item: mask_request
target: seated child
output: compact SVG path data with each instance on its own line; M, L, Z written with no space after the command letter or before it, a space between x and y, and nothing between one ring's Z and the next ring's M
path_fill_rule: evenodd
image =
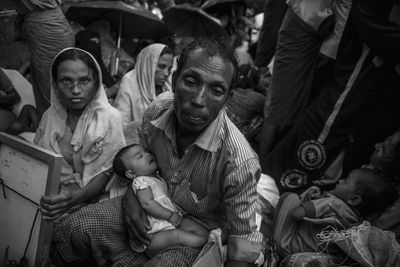
M140 252L146 249L146 253L150 256L154 256L163 249L175 245L181 245L193 247L201 247L207 243L209 233L205 228L189 218L181 216L182 214L169 197L168 188L167 184L157 173L158 166L153 155L147 151L142 145L134 144L122 148L116 155L113 164L113 168L116 173L121 176L132 180L132 187L137 197L142 208L147 212L150 225L148 233L151 237L151 244L146 248L138 248L130 239L129 244L135 251Z
M339 219L355 222L359 222L367 216L382 211L394 202L397 196L396 192L385 180L379 173L370 169L357 169L352 171L346 179L340 180L334 189L320 196L316 199L306 200L301 200L297 194L289 193L282 195L277 207L274 222L274 239L277 245L277 250L280 255L284 257L294 253L307 252L318 252L318 245L320 242L316 235L328 226L341 227L345 227L340 224ZM332 205L336 206L336 210L340 210L340 219L331 208Z
M7 74L0 68L0 130L12 134L18 134L29 131L34 132L38 126L39 120L36 110L33 106L29 105L25 105L22 109L18 118L13 112L13 106L20 101L20 96L14 87L12 83L8 78Z

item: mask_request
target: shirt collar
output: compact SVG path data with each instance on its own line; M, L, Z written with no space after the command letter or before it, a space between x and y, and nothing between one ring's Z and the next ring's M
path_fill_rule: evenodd
M211 152L216 152L220 145L220 134L223 122L226 115L225 109L222 109L215 120L211 122L209 126L203 131L194 143L196 145L202 149ZM175 122L173 105L170 106L160 117L150 122L154 125L154 126L164 131L167 137L171 139L174 142L176 142L175 137L175 126L172 124Z

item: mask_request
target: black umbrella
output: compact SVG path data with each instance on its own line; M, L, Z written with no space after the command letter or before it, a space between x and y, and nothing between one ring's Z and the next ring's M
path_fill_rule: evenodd
M118 31L117 47L120 48L121 38L134 38L157 39L173 34L169 30L167 25L159 18L148 10L132 6L120 1L89 1L70 4L65 15L67 19L77 22L85 27L97 20L107 20L113 28ZM118 66L118 57L115 65Z
M200 7L205 11L210 14L223 14L232 15L232 9L233 9L235 5L240 5L244 7L246 7L245 1L243 0L208 0Z
M168 9L164 14L163 19L170 29L174 32L176 36L183 37L208 37L212 36L217 37L225 37L228 35L217 18L215 18L205 12L201 9L187 4L183 4L181 5L176 5Z

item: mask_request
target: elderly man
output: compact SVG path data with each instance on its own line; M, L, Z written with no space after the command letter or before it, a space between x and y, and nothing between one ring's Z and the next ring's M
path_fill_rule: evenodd
M223 107L229 98L237 77L237 63L231 50L221 43L206 39L194 41L186 47L179 58L177 69L173 76L174 99L154 101L144 113L141 142L156 156L161 175L169 185L172 199L183 212L210 230L219 227L223 229L223 235L227 236L228 252L226 266L251 266L260 255L262 236L256 229L255 217L256 185L260 175L260 168L257 156L250 147L245 138L228 118ZM201 249L178 246L170 247L149 261L144 255L130 250L128 243L128 235L137 245L148 244L150 239L146 231L146 217L130 188L122 201L115 199L84 208L58 224L54 239L57 255L67 262L82 260L91 256L98 264L105 265L112 263L121 266L191 266Z

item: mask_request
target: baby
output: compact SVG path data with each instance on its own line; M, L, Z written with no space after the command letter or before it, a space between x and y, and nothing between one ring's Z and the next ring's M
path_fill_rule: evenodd
M151 237L150 245L141 249L136 246L130 239L129 244L135 251L141 252L146 248L146 253L150 256L154 256L163 249L175 245L181 245L193 247L201 247L207 243L209 231L204 227L187 217L183 218L182 214L169 197L168 186L164 180L157 174L158 165L153 155L142 146L137 144L133 144L122 148L116 155L113 164L113 168L116 173L121 176L132 180L132 187L137 197L142 208L147 212L150 225L148 233Z
M341 219L350 222L358 222L368 216L382 211L387 207L393 203L397 196L396 192L385 180L380 174L370 169L357 169L352 171L346 179L340 180L334 189L320 196L316 199L306 197L302 202L297 194L290 193L282 195L277 207L275 218L274 240L277 242L277 248L279 255L284 256L301 252L313 252L318 251L318 245L319 241L316 236L322 230L329 225L338 226L338 219L336 214L331 207L334 206L341 212Z

